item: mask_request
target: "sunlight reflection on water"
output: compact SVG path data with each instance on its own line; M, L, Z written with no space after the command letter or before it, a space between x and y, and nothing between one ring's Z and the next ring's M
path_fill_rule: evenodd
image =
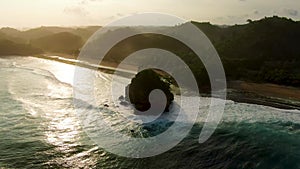
M62 63L58 62L49 62L48 67L47 66L46 70L50 70L56 77L59 81L73 85L73 80L74 76L75 66Z
M18 58L18 62L15 64L19 69L12 68L14 76L7 75L9 79L9 89L15 99L21 102L24 108L40 126L43 137L41 141L42 141L53 148L45 149L45 154L54 155L45 163L49 166L55 166L75 168L89 168L96 165L97 161L97 156L92 153L98 151L98 147L91 144L89 139L84 135L74 110L72 100L72 86L75 67L72 65L46 60L28 57L27 59ZM25 125L33 125L29 123Z

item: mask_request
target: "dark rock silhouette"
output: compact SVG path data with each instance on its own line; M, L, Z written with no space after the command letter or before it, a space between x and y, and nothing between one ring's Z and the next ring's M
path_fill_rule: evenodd
M152 90L157 89L159 89L164 92L165 95L167 99L167 102L165 106L165 112L169 112L169 107L171 103L174 99L174 95L171 93L169 83L165 81L163 81L162 76L154 70L152 69L148 69L140 72L132 79L130 84L126 87L126 95L125 99L133 104L137 110L141 111L145 111L149 109L150 107L149 96ZM160 103L160 101L155 99L155 103Z

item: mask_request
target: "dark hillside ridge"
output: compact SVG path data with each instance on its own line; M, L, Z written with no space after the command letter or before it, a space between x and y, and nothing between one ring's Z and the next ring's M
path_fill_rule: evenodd
M300 87L300 50L299 46L300 36L300 22L277 16L268 17L255 21L248 20L247 24L242 25L222 26L218 26L207 23L191 22L205 33L214 45L223 63L228 80L242 80L254 82L264 82ZM25 31L21 31L10 28L4 28L0 29L0 55L4 56L11 55L29 55L47 53L57 53L68 54L75 58L86 40L101 27L95 26L90 27L78 28L42 27ZM131 53L135 50L162 45L164 49L170 50L184 59L192 69L198 81L202 86L209 85L208 79L205 70L196 58L194 53L178 42L162 36L146 36L134 37L122 43L107 55L106 61L114 62L118 62L125 53ZM148 41L146 44L145 39Z

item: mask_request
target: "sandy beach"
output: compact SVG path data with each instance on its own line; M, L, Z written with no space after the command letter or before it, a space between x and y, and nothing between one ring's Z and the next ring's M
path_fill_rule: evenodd
M293 87L280 85L265 83L256 83L241 81L230 81L232 82L228 82L228 87L234 89L240 90L243 91L252 92L258 95L260 95L270 97L280 98L298 101L300 101L300 88Z
M232 81L228 82L228 99L238 102L252 103L257 104L275 107L277 108L290 109L300 109L300 88L293 87L274 84L264 83L257 83L241 81Z

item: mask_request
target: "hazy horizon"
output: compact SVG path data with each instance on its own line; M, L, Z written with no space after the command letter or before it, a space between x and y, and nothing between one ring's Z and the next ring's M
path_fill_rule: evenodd
M90 24L92 25L43 25L31 27L18 27L4 26L0 26L0 29L5 28L11 28L16 29L20 31L24 31L37 28L48 27L53 27L70 28L80 28L97 27L102 27L106 25L94 25ZM230 26L239 25L243 25L248 23L247 20L249 19L253 21L257 21L265 18L269 18L274 17L276 16L281 18L282 17L289 19L291 19L296 22L300 22L300 19L298 20L288 17L284 16L272 15L274 16L269 15L271 16L264 16L261 18L254 19L250 18L249 18L243 23L224 24L217 24L209 21L191 20L186 21L188 22L192 22L205 23L209 23L213 25L220 26Z
M300 2L292 0L282 1L281 0L269 1L271 0L263 1L256 0L252 1L247 0L213 1L205 0L201 1L193 0L188 1L168 0L163 1L155 0L150 3L144 0L125 0L121 1L97 0L68 0L64 1L58 0L48 0L40 1L34 0L22 1L13 0L9 1L0 1L0 10L5 14L0 16L1 23L0 27L10 27L19 29L40 27L43 26L54 26L67 27L82 26L97 25L102 26L107 24L114 20L137 13L148 12L152 12L165 13L177 16L190 21L209 22L216 25L229 25L246 23L247 19L257 20L267 16L271 16L276 15L293 19L294 20L300 20Z

